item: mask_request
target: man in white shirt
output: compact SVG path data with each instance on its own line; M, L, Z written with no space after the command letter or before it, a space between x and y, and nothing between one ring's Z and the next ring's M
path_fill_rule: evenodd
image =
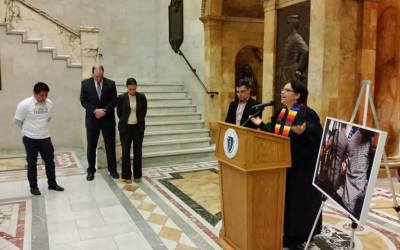
M23 137L23 142L26 150L28 167L27 174L30 186L30 192L34 195L41 195L37 182L37 162L38 154L39 152L45 164L46 173L48 181L48 190L63 191L64 189L57 184L55 175L54 152L54 148L51 141L49 126L53 104L51 100L47 99L49 89L48 85L42 82L39 82L35 84L33 91L33 96L26 98L18 104L15 116L15 122L21 129Z

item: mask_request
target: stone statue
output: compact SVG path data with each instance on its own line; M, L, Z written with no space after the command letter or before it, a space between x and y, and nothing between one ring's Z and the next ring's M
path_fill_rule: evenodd
M250 65L249 64L245 64L243 67L243 68L239 81L245 81L249 83L251 91L251 97L255 100L258 93L258 84L253 74L253 71Z
M306 81L308 61L308 54L309 48L302 36L298 33L299 23L299 15L290 15L287 19L287 24L290 25L290 32L286 40L284 48L283 63L281 70L281 82L282 86L288 82L295 80L300 80L305 83Z

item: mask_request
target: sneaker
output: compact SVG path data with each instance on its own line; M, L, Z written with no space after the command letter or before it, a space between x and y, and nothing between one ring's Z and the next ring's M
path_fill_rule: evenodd
M136 183L140 183L141 182L141 178L134 178L134 182Z
M41 193L37 187L35 188L30 188L30 191L32 195L41 195Z
M59 186L60 185L54 184L56 185L52 185L48 187L49 190L62 191L64 191L64 188Z

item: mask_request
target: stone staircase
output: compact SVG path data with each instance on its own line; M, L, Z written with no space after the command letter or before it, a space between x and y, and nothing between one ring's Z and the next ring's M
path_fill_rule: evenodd
M22 43L29 44L36 44L38 52L50 53L53 60L65 60L68 68L82 68L84 76L91 67L98 58L98 45L97 43L98 29L91 27L81 27L77 29L72 28L51 16L42 10L36 7L26 0L5 0L0 2L0 26L5 27L5 31L7 35L17 35L22 37Z
M139 83L137 91L145 93L148 103L148 110L146 118L146 128L143 146L143 167L167 165L205 161L213 160L215 147L211 142L208 129L204 127L204 123L201 113L197 112L197 108L192 102L192 100L184 89L183 83ZM120 94L126 91L125 83L117 83L117 89ZM121 150L118 142L117 150Z
M37 51L40 52L50 53L53 60L62 60L66 61L66 66L69 68L82 68L82 64L78 61L72 61L71 59L71 55L63 54L59 54L56 47L50 46L45 46L43 43L43 39L39 38L33 38L29 37L28 32L25 30L12 28L9 24L5 23L0 23L0 26L4 27L7 35L16 35L21 36L22 40L22 43L29 44L36 44L37 46Z

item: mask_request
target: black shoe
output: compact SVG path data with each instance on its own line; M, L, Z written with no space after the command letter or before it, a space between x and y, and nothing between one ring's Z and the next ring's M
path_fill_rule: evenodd
M30 191L32 195L41 195L41 193L37 187L35 188L31 188Z
M117 173L119 172L110 172L110 176L114 179L119 179L120 177L121 176Z
M60 191L64 191L64 188L56 184L54 185L48 186L48 189L51 190Z
M87 179L86 177L87 181L91 181L94 180L94 174L92 173L88 173L87 175Z

